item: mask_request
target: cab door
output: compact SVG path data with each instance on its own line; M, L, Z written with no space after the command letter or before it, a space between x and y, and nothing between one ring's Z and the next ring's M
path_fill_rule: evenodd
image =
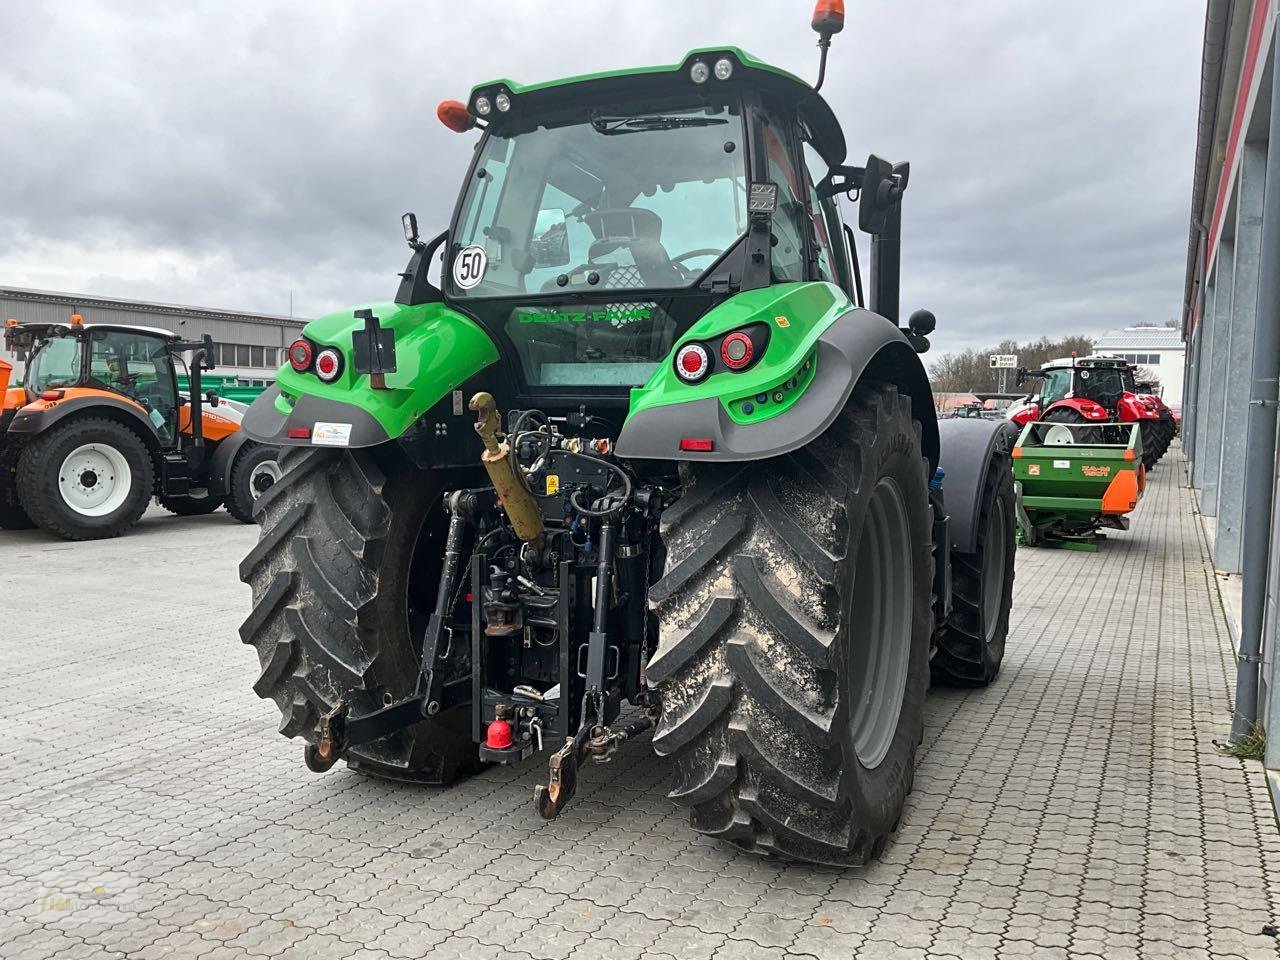
M91 329L89 335L90 345L89 384L111 391L141 406L165 445L173 444L179 428L180 413L173 360L164 337L135 331Z

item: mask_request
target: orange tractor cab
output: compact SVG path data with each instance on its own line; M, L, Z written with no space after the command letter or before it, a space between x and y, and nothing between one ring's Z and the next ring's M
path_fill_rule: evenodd
M0 526L14 529L36 526L73 541L119 536L135 524L154 496L170 511L180 515L208 514L224 505L241 522L252 522L253 503L280 477L276 448L251 441L239 428L246 406L201 391L201 373L213 367L211 337L187 342L166 330L111 324L86 324L75 314L68 323L22 324L10 319L5 325L5 348L27 362L23 386L10 386L11 364L0 366L3 406L0 410ZM176 365L190 352L190 396L179 394Z

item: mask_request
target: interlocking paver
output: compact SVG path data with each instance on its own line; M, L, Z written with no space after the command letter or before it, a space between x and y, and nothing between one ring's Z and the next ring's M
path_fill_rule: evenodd
M0 532L7 603L0 661L0 701L16 774L0 781L0 957L11 958L287 958L589 960L759 960L911 957L1277 958L1277 944L1258 930L1280 912L1280 844L1262 772L1214 749L1228 729L1233 656L1176 444L1155 472L1129 532L1113 534L1098 555L1022 550L1004 671L989 690L934 692L929 699L914 792L881 863L844 871L780 863L693 834L665 795L669 773L642 742L626 746L610 767L584 770L577 799L557 821L543 824L530 809L529 792L546 765L488 771L447 791L371 781L339 768L320 778L302 768L300 745L274 737L276 709L252 696L255 656L234 639L248 601L234 568L257 534L221 516L178 521L152 512L129 538L69 546L34 533ZM106 894L101 915L50 910L47 891L61 882L100 880ZM56 613L47 607L46 569L74 549L82 592ZM178 597L190 608L176 625L171 606Z

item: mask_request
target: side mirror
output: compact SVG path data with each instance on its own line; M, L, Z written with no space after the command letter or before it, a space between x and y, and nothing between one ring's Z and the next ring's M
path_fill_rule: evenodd
M211 389L206 392L205 397L206 401L210 407L217 407L220 402L220 398L216 390Z
M1029 378L1029 372L1026 367L1018 367L1016 371L1015 382L1015 386L1018 387L1022 386Z
M874 235L883 233L887 227L889 215L898 204L906 187L909 176L909 165L905 163L894 165L872 153L868 158L863 175L859 203L859 226L862 231Z
M570 261L570 253L565 212L560 209L545 209L539 211L530 245L530 253L534 267L551 267L567 265Z

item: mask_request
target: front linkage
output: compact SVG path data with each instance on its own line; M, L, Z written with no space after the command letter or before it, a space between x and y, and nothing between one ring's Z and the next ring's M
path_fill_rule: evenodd
M548 783L535 787L535 805L542 818L555 818L574 796L582 761L609 762L622 743L653 727L661 710L651 691L643 687L642 669L655 640L645 604L650 557L664 492L660 485L643 486L613 455L611 440L567 437L540 411L515 412L507 439L500 437L501 420L489 393L478 393L470 403L485 448L481 458L493 486L453 491L444 497L449 523L435 606L423 632L419 673L412 694L370 713L352 717L344 700L320 719L318 740L304 748L307 768L326 772L352 747L375 741L471 699L473 732L482 762L511 763L529 758L548 732L564 741L550 757ZM471 677L446 683L443 669L456 637L470 633ZM645 716L616 730L612 728L624 699L645 709Z

